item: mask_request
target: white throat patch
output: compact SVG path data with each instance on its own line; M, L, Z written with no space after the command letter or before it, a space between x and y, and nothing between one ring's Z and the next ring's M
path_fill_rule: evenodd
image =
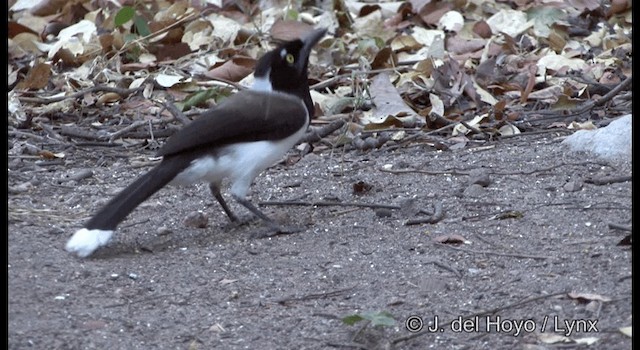
M261 91L273 91L273 88L271 83L269 79L269 74L268 74L264 77L255 77L254 80L253 84L251 88L252 90Z

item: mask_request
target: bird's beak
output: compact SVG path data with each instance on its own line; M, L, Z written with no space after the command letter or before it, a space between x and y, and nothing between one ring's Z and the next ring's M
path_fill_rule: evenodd
M299 67L300 70L306 70L306 66L308 62L308 58L313 48L327 32L327 29L323 28L319 29L315 29L306 35L302 38L303 46L300 52L301 54L298 62L304 66Z

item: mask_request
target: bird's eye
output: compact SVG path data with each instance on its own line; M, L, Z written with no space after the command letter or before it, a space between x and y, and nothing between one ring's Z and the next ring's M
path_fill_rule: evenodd
M289 53L287 54L286 54L285 58L286 62L290 63L288 64L293 64L295 61L295 56Z

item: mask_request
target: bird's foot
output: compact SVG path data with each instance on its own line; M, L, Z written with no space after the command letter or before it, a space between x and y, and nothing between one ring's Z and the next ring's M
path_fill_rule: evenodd
M306 229L304 227L294 226L290 225L286 226L273 223L274 224L269 224L267 228L252 233L252 238L268 238L273 237L279 235L292 234L302 232Z

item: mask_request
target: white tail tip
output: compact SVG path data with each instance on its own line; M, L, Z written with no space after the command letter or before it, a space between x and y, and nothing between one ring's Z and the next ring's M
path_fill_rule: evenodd
M112 236L113 232L112 230L106 230L92 229L90 230L83 228L74 233L74 234L69 240L66 245L66 250L71 253L75 254L80 257L86 257L93 253L98 248L107 244Z

